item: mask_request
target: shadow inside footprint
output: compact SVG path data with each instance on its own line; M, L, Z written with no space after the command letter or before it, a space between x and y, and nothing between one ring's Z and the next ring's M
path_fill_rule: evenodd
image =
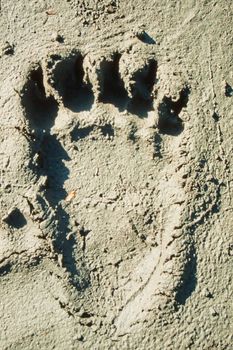
M58 104L52 96L48 97L47 98L43 81L43 73L42 69L40 65L39 65L30 71L28 78L21 92L22 98L21 102L24 109L26 117L29 123L30 129L49 129L53 126L58 110Z
M179 98L177 101L173 101L170 97L164 96L163 100L160 104L158 108L159 117L158 124L158 128L161 134L165 134L173 136L178 136L182 132L184 128L182 119L179 117L180 113L184 107L186 107L188 102L190 91L189 87L185 87L181 90Z
M57 90L63 101L65 107L66 107L74 112L78 112L87 111L91 110L92 105L94 102L94 96L91 87L91 85L84 81L83 56L80 54L73 54L68 57L64 59L65 58L51 56L51 60L50 64L57 63L53 71L53 80L51 83L53 87Z
M125 89L123 80L121 78L119 70L119 64L121 56L119 53L115 53L111 61L103 61L101 67L101 79L103 83L101 96L100 97L100 102L113 104L116 107L122 112L125 108L127 103L128 97L127 91Z
M48 135L44 135L40 145L40 163L41 169L43 174L47 176L46 195L47 200L54 208L59 202L65 198L67 194L63 187L65 182L69 176L69 171L64 162L65 161L69 161L70 159L67 153L61 144L57 139L55 135L46 134Z
M79 270L73 252L73 245L76 243L74 239L66 240L70 230L69 225L70 220L69 215L66 211L64 201L67 195L64 185L65 181L69 178L69 170L65 163L71 159L60 141L55 134L51 133L58 110L58 104L54 97L47 97L45 87L42 67L39 64L30 71L26 82L21 92L21 101L30 130L34 130L34 143L32 149L37 153L36 162L31 162L30 167L38 176L44 175L47 179L43 189L43 196L40 196L42 202L45 201L47 205L54 209L55 214L54 221L56 227L55 232L50 232L53 237L53 243L55 251L63 256L63 263L70 275L72 283L80 290L87 287L88 283L88 278L84 279ZM55 68L54 85L62 97L65 105L78 111L90 108L92 101L91 94L88 87L83 83L82 56L73 56L69 59L60 62L61 57L55 54L52 61L58 63ZM8 218L8 224L16 228L21 228L26 224L25 220L21 213L16 210ZM89 95L86 94L88 89ZM49 61L48 68L51 63ZM82 100L82 96L86 97Z
M154 148L154 157L163 158L162 153L162 140L161 136L157 133L154 136L153 142Z
M187 263L182 277L181 284L177 289L176 300L177 303L184 306L187 300L191 295L195 289L197 284L197 280L196 276L197 270L197 260L196 253L194 245L192 245L190 250L188 254L187 255L187 259L188 263Z
M94 129L94 126L90 126L79 128L81 127L77 126L72 130L71 134L71 138L72 142L75 142L81 139L83 139L89 136Z
M135 96L132 100L127 109L129 113L135 114L136 115L140 118L147 118L148 116L148 112L153 110L153 104L152 100L146 100L140 96Z
M149 111L153 110L153 97L152 95L154 86L156 82L157 70L157 62L152 58L143 68L134 73L132 79L134 83L132 87L132 93L133 97L128 106L128 111L142 118L146 118Z
M46 187L44 193L46 199L51 207L54 208L56 213L55 220L57 220L57 227L54 239L54 250L63 256L63 265L69 273L71 278L71 283L79 290L85 289L89 284L88 279L80 278L80 272L77 267L77 263L73 254L73 247L75 243L75 239L71 239L67 240L67 236L70 231L69 226L70 218L64 207L64 200L67 195L64 185L65 181L69 178L69 170L65 163L66 161L70 161L70 157L60 142L55 135L46 134L43 138L40 148L40 167L43 175L47 176Z

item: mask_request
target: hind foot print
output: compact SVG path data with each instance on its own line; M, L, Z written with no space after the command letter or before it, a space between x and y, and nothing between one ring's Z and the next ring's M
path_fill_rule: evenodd
M168 78L153 55L136 56L123 52L116 52L101 56L85 54L76 50L69 53L58 53L49 56L42 62L32 65L21 91L21 105L28 131L34 137L29 141L31 169L37 181L47 179L38 191L44 220L50 215L48 227L40 225L43 237L50 237L54 250L60 258L60 265L65 268L72 284L85 298L86 292L91 293L101 311L107 303L114 315L113 329L118 335L128 332L139 320L143 320L149 311L169 302L179 302L177 295L183 287L184 276L191 254L190 241L186 234L183 215L187 200L184 185L185 161L188 138L185 126L185 121L190 89L184 80L176 92L170 92ZM100 285L107 287L103 295L98 292ZM19 215L18 226L25 221ZM107 316L103 322L112 323ZM48 215L46 207L53 211Z

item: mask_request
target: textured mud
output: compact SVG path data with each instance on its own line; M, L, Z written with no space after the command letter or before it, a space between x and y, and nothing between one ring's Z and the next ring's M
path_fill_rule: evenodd
M28 4L1 1L0 71L1 76L0 93L1 122L0 131L0 281L1 349L230 349L232 341L232 219L232 58L231 7L228 1L207 1L201 4L193 0L160 2L124 1L32 1Z

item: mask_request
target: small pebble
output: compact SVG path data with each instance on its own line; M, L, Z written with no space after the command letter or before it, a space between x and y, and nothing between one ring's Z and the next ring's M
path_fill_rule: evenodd
M77 336L77 340L81 341L85 340L84 339L83 335L79 334Z
M233 256L233 243L230 243L228 247L228 254L229 256Z
M54 32L53 34L52 32L51 39L53 42L58 41L56 42L63 43L64 41L64 39L62 35L56 32Z
M215 317L218 316L218 312L212 307L211 306L210 311L211 315Z
M6 42L2 50L3 54L8 55L13 55L14 53L14 45L9 43L10 42Z
M213 298L213 296L211 292L210 292L208 288L205 288L203 291L203 296L209 298Z
M111 14L115 12L117 10L111 5L109 5L107 9L107 13Z
M225 83L225 96L228 97L232 97L233 95L233 88L230 86L231 85L226 82Z

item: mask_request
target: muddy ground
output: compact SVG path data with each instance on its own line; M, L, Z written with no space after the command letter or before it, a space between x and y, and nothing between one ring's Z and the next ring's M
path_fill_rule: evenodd
M233 84L232 61L232 3L226 0L188 1L92 0L37 0L25 1L1 0L0 67L0 271L0 349L97 349L230 350L232 346L232 269L233 249L232 226L232 132L233 128L232 107Z

